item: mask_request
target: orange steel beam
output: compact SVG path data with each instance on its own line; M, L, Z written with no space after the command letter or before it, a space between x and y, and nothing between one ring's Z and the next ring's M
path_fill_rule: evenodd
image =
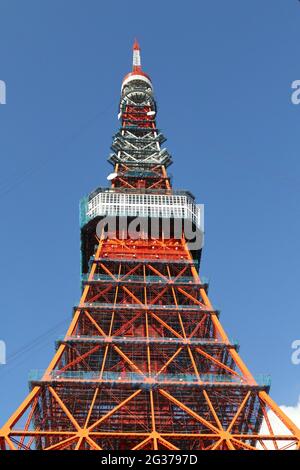
M217 434L219 433L219 429L208 421L195 412L190 408L185 405L169 393L162 389L159 389L159 392L170 401L172 402L187 413L198 421L205 425L209 429L216 432Z
M186 265L178 274L173 280L172 282L174 283L175 282L187 271L188 267Z
M268 428L269 434L273 436L273 438L275 437L274 434L269 418L266 410L266 406L263 404L261 400L260 400L262 404L262 410L265 422L266 422ZM275 439L274 441L274 446L278 451L278 445Z
M254 447L249 444L244 443L233 438L232 439L232 440L237 446L242 448L243 449L255 451L259 450L258 449ZM233 449L235 448L232 445Z
M296 441L297 437L293 435L282 435L256 434L238 434L232 433L230 437L234 439L257 440L262 439L268 441L273 441L275 436L277 441L286 441L284 440ZM76 431L72 432L60 431L34 431L12 430L10 433L11 436L60 436L67 436L74 437L78 436ZM143 437L147 436L150 437L152 433L138 432L128 432L106 431L91 431L88 435L95 437L107 436L108 437L133 437L138 436ZM189 439L202 438L208 440L219 436L215 433L180 433L176 432L172 433L159 433L160 436L168 438L182 438Z
M89 431L93 429L101 423L108 418L134 398L140 393L141 393L141 389L137 390L131 395L121 402L106 414L99 419L97 421L87 428Z
M151 316L155 319L163 326L167 329L174 335L179 338L183 339L183 336L181 335L165 322L158 316L152 312L149 312Z
M84 314L94 326L100 334L102 336L106 336L105 332L103 330L93 318L89 313L89 312L85 310L84 313Z
M156 377L162 373L168 366L178 355L182 350L183 348L181 347L177 349L177 350L169 359L161 368L155 375L155 377Z
M129 359L127 355L119 348L115 345L113 347L116 352L124 359L124 361L128 363L133 370L140 374L144 376L144 373L139 369L141 368L137 367L135 363Z
M102 263L100 263L100 267L115 281L117 281L117 279L111 271Z
M156 450L158 449L157 444L156 423L155 414L153 396L153 392L154 391L150 390L150 403L151 415L151 419L153 438L154 450Z
M162 169L163 177L165 178L166 186L169 191L171 188L167 174L165 166L163 164Z
M223 430L223 427L213 406L206 390L203 390L203 394L207 403L208 403L209 408L213 415L217 425L220 430Z
M198 383L203 383L203 381L201 379L200 374L198 370L198 368L195 361L193 354L190 347L188 346L187 348L190 359L192 363L193 368L198 380Z
M13 414L2 428L0 433L0 437L5 436L7 435L11 427L13 427L17 421L18 421L21 416L28 408L31 405L32 401L38 393L41 387L37 386L33 388L33 389L22 403Z
M68 438L55 444L49 446L44 449L45 450L49 451L50 450L58 450L66 446L66 444L69 444L75 440L79 438L78 437L77 435Z
M167 282L171 281L158 270L151 265L149 264L147 264L147 267L152 270L152 271L163 279L167 281Z
M164 295L168 288L169 287L164 287L156 297L149 302L149 305L153 305Z
M164 445L167 449L172 450L180 450L179 448L162 438L161 435L159 435L158 440L160 443Z
M201 355L217 365L221 368L228 371L231 374L241 378L242 380L243 378L243 377L231 368L227 366L215 358L198 347L196 347L195 350Z
M38 403L38 396L35 396L33 400L31 405L31 409L25 424L24 428L27 430L29 427L35 411ZM20 446L21 448L24 442L25 436L21 438L20 442Z
M202 326L202 324L206 321L207 317L207 314L203 314L203 317L198 323L195 327L191 334L190 333L189 338L192 338Z
M239 416L241 412L244 408L251 394L250 390L246 395L244 399L239 407L232 420L230 424L227 429L227 432L230 432L235 423Z
M71 423L72 423L74 427L78 432L81 430L80 426L76 420L73 415L68 409L64 403L55 391L53 387L49 387L49 390L51 394L64 412L69 419Z
M66 371L68 368L79 363L87 357L92 354L99 349L100 349L100 345L98 345L96 346L82 355L70 362L63 367L58 369L58 373Z
M135 302L143 306L144 306L143 302L140 301L126 286L122 286L122 288L134 301L135 299Z
M119 336L125 332L126 330L127 329L131 327L137 319L139 319L143 314L143 312L138 312L135 316L123 325L119 329L114 332L114 336Z
M96 450L103 450L97 443L88 436L85 437L86 441L90 444L90 446Z
M143 448L146 444L151 441L151 436L148 436L148 437L132 448L131 450L139 450Z
M202 302L201 302L190 294L188 293L183 289L179 287L177 287L177 290L191 300L196 304L198 305L202 305Z
M300 443L300 431L299 429L287 416L272 399L265 391L260 391L259 393L259 397L275 414L294 435L299 441Z
M139 265L138 265L133 268L128 272L121 277L120 280L124 280L125 279L137 270L141 265L140 263Z
M97 398L99 392L99 388L98 386L95 390L93 398L90 405L89 409L84 425L84 429L86 429L88 425L92 412L93 408Z

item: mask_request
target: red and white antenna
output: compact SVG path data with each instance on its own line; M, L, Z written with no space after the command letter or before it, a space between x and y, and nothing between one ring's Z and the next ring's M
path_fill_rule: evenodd
M122 84L122 88L131 81L138 80L145 82L152 88L152 85L150 77L146 73L142 71L141 60L141 50L139 44L135 38L135 40L133 46L133 52L132 71L125 76L123 81Z
M133 46L133 72L140 72L141 70L141 52L140 47L136 39L135 40Z

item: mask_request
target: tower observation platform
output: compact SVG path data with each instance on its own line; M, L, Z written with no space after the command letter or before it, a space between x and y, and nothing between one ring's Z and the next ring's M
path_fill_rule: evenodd
M0 450L273 450L300 449L300 431L269 396L270 380L265 376L254 377L240 357L238 345L229 339L220 322L220 313L213 306L208 296L208 283L199 276L204 233L202 205L196 204L194 196L187 190L174 190L168 171L173 159L163 144L166 140L156 123L157 109L151 78L142 70L139 44L135 42L133 48L133 66L122 82L118 119L121 125L114 136L108 161L112 166L108 187L99 187L80 201L80 212L82 296L74 308L71 323L64 337L58 339L53 359L45 370L30 372L30 392L0 431ZM279 435L274 427L274 417L282 423Z

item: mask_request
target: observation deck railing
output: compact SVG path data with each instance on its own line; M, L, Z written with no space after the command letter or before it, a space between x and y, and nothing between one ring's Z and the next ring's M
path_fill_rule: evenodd
M86 197L82 199L80 209L81 227L96 217L135 217L156 219L181 220L187 221L195 225L200 231L204 232L203 221L204 214L202 205L196 205L193 197L189 193L179 194L169 193L156 194L141 193L137 191L134 193L123 192L118 192L99 188L99 192L94 192L92 197Z
M158 344L168 344L183 345L185 344L197 346L203 345L201 346L209 345L211 346L216 345L221 347L238 345L238 341L233 341L229 344L227 344L214 337L210 338L196 337L187 338L169 337L162 337L158 336L156 337L147 337L145 336L141 337L137 336L102 336L94 335L96 336L86 335L76 335L72 336L61 336L58 338L58 342L75 342L98 343L106 343L110 342L117 343L145 344L145 343Z
M219 310L209 310L205 305L191 304L189 305L185 304L183 305L179 304L176 306L173 304L160 305L160 304L147 304L120 303L112 304L114 303L86 302L82 306L74 308L83 308L90 309L88 308L99 309L112 309L116 310L120 309L141 310L145 309L149 310L170 311L174 312L178 311L195 312L203 311L205 313L209 313L209 312L217 314Z
M29 382L47 382L51 381L60 382L69 381L92 382L106 382L115 384L122 383L153 385L172 384L193 385L197 384L215 386L221 385L240 386L247 386L252 385L240 376L224 374L200 374L199 377L195 374L186 374L182 373L176 374L166 374L152 373L154 374L130 372L126 371L116 372L105 371L102 373L98 371L64 371L54 370L47 374L43 371L37 370L32 370L29 376ZM261 387L270 387L270 376L261 374L255 378L256 384Z
M114 274L113 277L107 274L94 274L92 281L117 282L147 283L176 284L184 284L199 285L199 283L196 283L192 276L179 276L181 277L172 276L169 278L161 276L155 275L146 275L145 277L141 275L132 275L120 274ZM201 285L208 285L208 279L203 277L201 279ZM81 280L84 282L88 281L89 274L83 274Z

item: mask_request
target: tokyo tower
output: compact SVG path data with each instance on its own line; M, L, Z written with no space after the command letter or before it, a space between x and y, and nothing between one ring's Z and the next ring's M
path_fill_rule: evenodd
M120 127L114 136L108 161L114 168L109 177L110 187L99 187L81 201L81 247L82 295L79 304L74 308L72 320L64 338L57 341L55 354L47 369L30 373L30 393L0 431L0 449L5 450L271 450L300 449L300 431L268 395L269 383L266 377L254 378L238 354L238 345L230 341L208 296L208 285L199 276L203 234L202 209L189 191L173 189L167 170L172 161L169 152L161 146L166 140L156 124L157 109L150 77L142 70L139 44L135 42L133 48L133 69L122 82L119 112Z

